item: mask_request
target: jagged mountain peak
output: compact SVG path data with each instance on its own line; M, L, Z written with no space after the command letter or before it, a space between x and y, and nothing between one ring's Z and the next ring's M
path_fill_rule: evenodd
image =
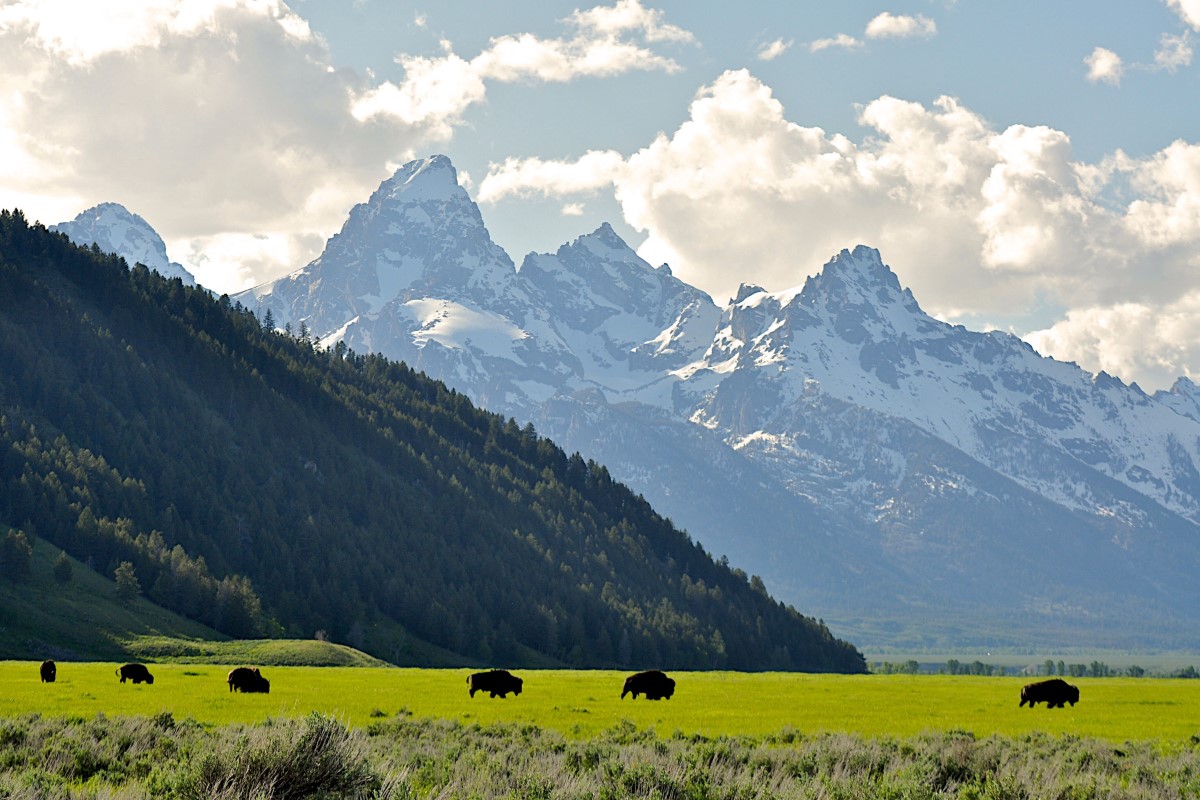
M1200 386L1188 377L1184 376L1177 379L1169 390L1161 390L1155 393L1152 399L1172 409L1178 414L1200 422Z
M1168 391L1172 394L1193 397L1193 398L1200 397L1200 385L1197 385L1190 377L1182 376L1177 379Z
M440 154L408 162L395 171L392 177L384 181L380 188L385 195L394 198L403 196L406 200L443 198L447 199L458 196L466 197L466 192L458 182L457 171L448 157Z
M451 230L459 234L463 225L487 233L482 218L476 205L458 181L457 171L448 157L437 155L407 162L381 183L365 204L360 204L352 210L343 232L353 223L356 216L364 221L384 217L400 217L403 223L396 226L390 218L383 223L393 235L435 230Z
M761 286L754 284L741 283L732 301L734 305L740 304L749 298L755 295L764 293L766 290Z
M52 226L51 230L67 235L74 243L86 246L97 245L101 250L121 256L131 266L139 263L169 278L180 278L185 285L196 286L195 278L180 264L170 261L163 239L145 219L116 202L104 202L83 211L72 220Z
M86 220L94 224L117 218L123 218L132 220L148 226L143 218L127 209L124 205L114 202L103 202L80 213L75 219L78 222Z
M653 339L657 341L656 349L664 349L663 341L671 338L677 345L679 336L689 339L696 337L695 324L681 321L681 314L691 319L697 314L715 316L715 307L708 295L678 280L665 265L655 268L638 255L607 222L593 231L559 247L554 254L531 253L526 257L519 272L522 281L536 292L546 309L555 311L565 325L595 332L603 326L612 327L604 334L622 342L626 350L645 350L644 344ZM673 323L678 323L674 332L664 331ZM682 334L680 326L689 328L689 334ZM684 349L695 349L693 344Z
M678 294L686 285L676 279L666 263L656 269L644 260L606 221L595 230L559 247L554 254L529 253L521 267L521 273L534 283L545 283L548 274L558 274L557 282L564 280L563 272L567 273L599 295L607 297L618 306L639 305L651 295ZM687 287L692 293L708 297L698 290Z
M608 222L603 222L594 232L577 237L574 241L560 246L558 252L560 256L566 253L582 249L593 255L608 261L616 261L632 263L644 268L649 266L617 233Z
M910 290L901 287L898 276L883 262L879 250L859 244L853 251L844 249L827 262L819 273L806 281L799 296L806 305L842 306L856 310L863 307L902 306L914 313L923 314Z
M262 309L270 308L277 323L304 321L318 336L347 338L347 325L379 314L387 307L428 298L463 303L476 308L516 308L522 300L513 296L515 269L510 257L491 238L478 208L457 180L457 172L447 156L437 155L407 162L374 191L367 202L354 205L340 231L330 238L320 256L297 272L235 296ZM379 348L379 341L354 341L359 348Z

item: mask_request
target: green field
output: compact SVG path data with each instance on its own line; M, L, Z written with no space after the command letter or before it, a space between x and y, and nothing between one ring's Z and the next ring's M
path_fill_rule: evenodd
M504 723L530 724L574 738L586 738L627 722L665 737L677 734L765 736L791 730L803 734L843 732L869 736L904 737L932 731L967 731L981 737L993 734L1019 736L1034 732L1090 737L1116 742L1131 740L1186 741L1200 734L1200 681L1114 678L1073 680L1081 688L1081 703L1064 709L1018 708L1021 679L953 676L753 674L721 672L673 673L679 684L674 699L655 702L619 698L624 673L600 671L514 671L525 679L525 693L510 698L468 697L464 678L471 670L314 667L273 667L262 670L272 683L271 695L229 694L225 681L228 666L189 664L151 664L157 682L151 686L118 683L113 663L61 663L57 684L41 685L34 662L0 662L0 718L35 712L51 716L153 716L168 711L177 719L191 718L207 725L302 717L313 711L334 716L353 728L400 715L483 724Z

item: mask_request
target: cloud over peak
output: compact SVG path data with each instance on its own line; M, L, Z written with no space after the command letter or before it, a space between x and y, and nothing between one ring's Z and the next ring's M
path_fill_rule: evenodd
M1081 364L1098 369L1080 341L1097 341L1097 325L1125 325L1127 333L1145 329L1144 317L1121 304L1170 311L1198 264L1192 254L1200 250L1200 146L1180 141L1145 159L1117 153L1093 165L1077 161L1067 134L1046 126L1013 125L999 131L954 98L942 97L929 106L884 95L860 108L859 123L873 132L856 143L844 135L790 122L773 91L744 69L725 73L695 96L687 120L626 158L612 151L592 152L577 161L510 160L490 167L479 196L491 202L529 192L562 198L611 186L628 223L648 236L638 253L652 263L669 262L677 275L718 297L732 296L751 264L755 283L780 290L797 285L832 254L857 242L880 246L927 309L947 316L1000 316L1039 297L1065 308L1083 309L1037 339L1054 356L1079 352ZM1118 374L1147 381L1150 364L1125 360ZM1185 325L1155 327L1162 341L1183 332ZM1175 343L1200 360L1200 347L1180 338Z

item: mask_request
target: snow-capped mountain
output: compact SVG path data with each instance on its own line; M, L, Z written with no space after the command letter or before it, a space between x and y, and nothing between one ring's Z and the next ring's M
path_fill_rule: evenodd
M746 285L725 309L660 266L647 264L607 225L548 254L529 254L518 268L493 241L447 158L439 156L405 165L349 217L318 259L297 272L234 298L280 325L304 326L320 341L405 360L496 411L530 423L565 447L604 464L714 552L762 578L777 596L825 619L859 644L1196 646L1200 632L1200 393L1189 380L1151 398L1137 387L1040 356L1015 336L970 331L929 318L873 248L844 250L798 288L778 293Z
M122 205L115 203L103 203L82 212L71 221L51 226L51 230L66 234L74 243L86 246L97 245L102 251L122 256L130 266L140 263L168 278L180 278L185 285L196 286L194 276L178 263L169 260L164 242L154 229L140 216L129 211Z
M787 410L816 389L824 395L908 421L982 463L1069 509L1135 522L1137 512L1096 496L1087 473L1094 471L1118 481L1191 522L1200 521L1200 488L1186 478L1200 461L1200 440L1194 419L1181 415L1182 404L1169 407L1105 374L1093 376L1073 365L1042 357L1016 336L996 332L974 333L926 316L875 251L862 246L835 256L799 293L757 293L728 308L709 354L678 373L686 385L696 384L694 422L728 432L733 447L789 447L791 428ZM729 372L753 374L753 387L723 380L707 389L704 378ZM774 398L759 414L747 415L748 399Z

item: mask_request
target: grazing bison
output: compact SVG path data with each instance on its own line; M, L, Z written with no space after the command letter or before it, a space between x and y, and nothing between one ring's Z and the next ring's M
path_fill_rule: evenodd
M644 694L648 700L671 699L675 689L675 681L659 670L651 670L637 673L626 678L621 696L621 700L629 693L636 700L640 694Z
M40 674L41 682L48 683L52 683L56 681L56 663L52 660L44 660L40 666Z
M244 693L270 693L270 682L261 673L258 667L236 667L228 673L227 680L230 692L237 691Z
M145 665L132 663L119 667L116 673L120 678L120 682L125 683L127 679L136 684L144 683L154 684L154 679L148 670Z
M1061 679L1056 678L1026 685L1021 690L1019 706L1024 706L1027 702L1032 709L1038 702L1046 702L1048 708L1063 708L1065 703L1070 703L1073 707L1079 700L1079 688L1069 684Z
M509 692L520 696L523 686L523 680L504 670L492 670L487 672L475 673L467 677L470 696L474 697L477 691L488 692L492 698L498 697L505 698Z

